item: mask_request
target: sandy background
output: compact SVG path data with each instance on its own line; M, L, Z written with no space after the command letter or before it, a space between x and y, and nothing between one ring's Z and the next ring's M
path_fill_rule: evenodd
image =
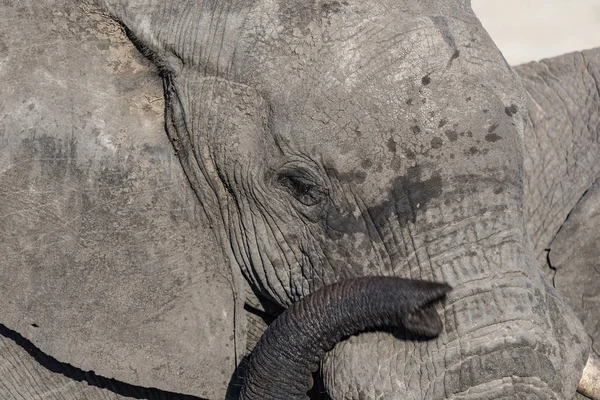
M472 7L491 36L510 64L515 65L530 61L554 56L577 50L581 50L600 46L600 0L472 0Z

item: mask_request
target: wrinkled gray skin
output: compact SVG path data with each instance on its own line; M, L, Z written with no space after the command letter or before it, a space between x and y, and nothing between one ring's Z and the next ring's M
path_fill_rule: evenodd
M191 186L203 207L202 222L214 228L213 240L223 253L213 257L229 260L223 274L233 282L236 305L245 296L249 308L285 307L321 286L355 275L388 275L449 282L454 288L440 310L445 330L436 341L406 342L382 332L357 335L337 345L326 357L322 369L326 389L333 399L391 398L514 399L571 399L591 346L582 325L544 276L538 261L570 211L598 175L598 51L576 55L562 63L521 67L527 95L517 75L510 69L464 1L305 2L265 1L228 2L156 1L104 2L102 6L127 26L164 72L167 98L167 130ZM130 374L125 367L111 374L127 382L215 398L222 396L224 378L234 371L224 369L223 376L194 376L187 366L180 371L148 368L139 360L140 373ZM77 345L71 354L60 357L79 367L107 372L110 360L98 362L77 355ZM565 119L573 145L591 138L580 150L556 142ZM46 343L46 351L57 355L65 345ZM195 311L175 308L174 316L189 315ZM184 383L204 379L202 388ZM533 151L554 148L558 155ZM528 179L523 176L523 145ZM239 352L222 356L239 360ZM44 348L43 334L34 342ZM554 118L564 107L566 118ZM526 233L525 217L535 248ZM190 245L179 245L189 255ZM527 125L535 135L525 135Z

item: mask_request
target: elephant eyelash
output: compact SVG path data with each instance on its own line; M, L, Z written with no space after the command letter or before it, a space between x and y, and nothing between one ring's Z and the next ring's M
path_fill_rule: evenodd
M278 183L299 202L306 206L314 206L320 203L328 197L328 193L327 189L317 183L303 171L295 170L291 170L280 173L277 178Z

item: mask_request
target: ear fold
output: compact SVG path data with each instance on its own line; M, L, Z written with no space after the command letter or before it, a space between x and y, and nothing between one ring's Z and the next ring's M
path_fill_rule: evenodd
M219 199L226 195L221 185L236 178L231 175L234 163L245 167L258 162L266 156L265 151L272 147L274 138L270 131L270 111L269 104L254 88L216 77L203 77L194 72L185 71L177 77L165 76L165 88L167 103L166 117L168 134L177 150L183 166L194 187L202 198L206 192L213 194ZM210 187L205 187L205 181L210 182ZM202 202L210 204L211 198Z
M165 75L165 92L167 104L165 117L168 133L191 185L207 212L211 225L216 227L222 246L236 271L244 271L247 282L242 279L234 280L234 285L242 293L249 282L256 288L264 285L252 269L251 254L256 248L231 244L239 239L232 239L231 233L239 223L240 213L233 210L239 200L234 193L247 190L246 196L251 196L251 188L255 183L253 179L263 180L266 169L262 163L271 162L279 154L270 154L269 149L277 148L271 143L275 138L271 131L269 103L254 88L241 84L214 77L202 77L185 70L176 77Z
M139 44L153 54L152 59L163 69L177 73L185 65L196 69L205 75L225 77L230 69L240 31L251 3L246 0L180 0L176 1L166 0L86 0L94 1L105 11L123 23Z
M232 270L184 174L163 129L162 89L155 70L138 55L126 39L103 32L85 37L85 47L79 35L83 24L105 24L73 7L58 25L40 8L36 14L22 14L18 30L0 23L0 33L8 48L14 48L0 76L11 96L3 96L0 109L8 110L0 123L0 226L0 322L29 339L44 352L66 363L132 384L211 398L222 398L244 347L244 327L239 324L239 298L234 294ZM28 44L19 32L26 32L31 43L47 42L44 54L22 50ZM56 34L61 40L42 40Z

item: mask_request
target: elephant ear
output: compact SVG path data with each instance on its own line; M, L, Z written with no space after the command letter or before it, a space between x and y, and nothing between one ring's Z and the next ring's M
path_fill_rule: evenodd
M6 2L0 10L0 80L4 83L0 111L0 323L21 334L41 350L64 363L136 385L211 398L224 398L228 383L245 347L241 306L243 301L233 286L236 279L222 250L164 132L162 86L155 69L137 52L114 22L83 7L56 0L51 11L35 1L25 8Z

